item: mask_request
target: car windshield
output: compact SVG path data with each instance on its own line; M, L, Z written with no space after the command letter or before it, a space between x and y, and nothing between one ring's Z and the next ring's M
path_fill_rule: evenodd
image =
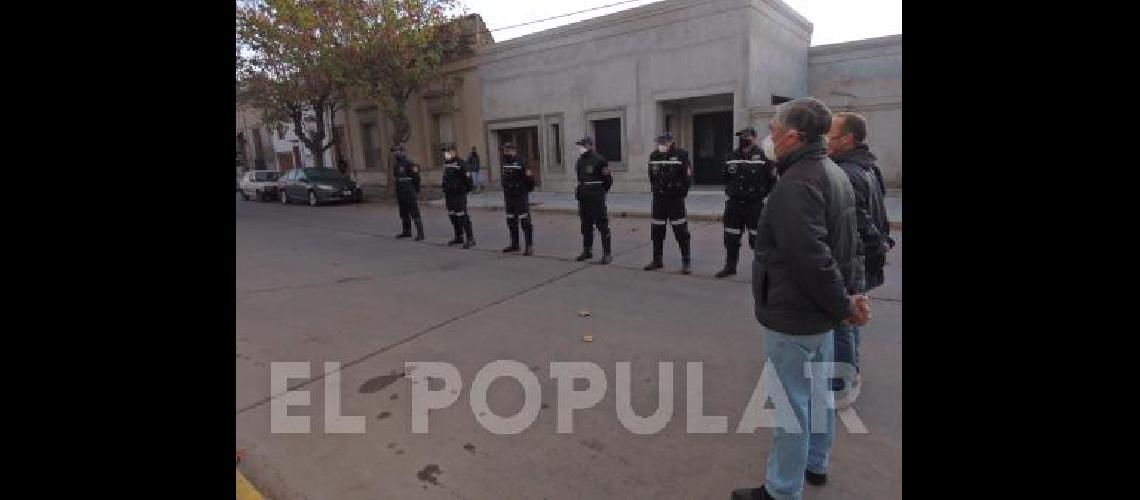
M312 168L303 170L307 179L314 181L338 181L347 180L347 178L335 170L322 168Z
M253 180L257 182L268 182L275 181L279 178L279 173L274 171L263 171L259 172L255 172L254 175Z

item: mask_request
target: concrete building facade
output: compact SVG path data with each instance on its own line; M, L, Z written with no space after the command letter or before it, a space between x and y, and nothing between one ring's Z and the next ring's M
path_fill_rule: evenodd
M482 47L477 66L481 89L481 132L488 165L498 164L498 145L507 140L534 143L541 191L571 192L575 185L574 162L578 155L574 142L585 134L593 137L614 171L614 192L648 192L646 160L659 133L668 129L693 156L695 182L712 185L722 182L719 163L735 144L734 131L751 124L763 133L777 103L814 94L828 102L869 113L868 120L898 120L901 115L901 35L896 43L810 47L812 24L780 0L667 0ZM891 164L892 180L901 185L901 138L889 137L898 124L872 124L875 140L883 140L876 152ZM497 184L497 173L491 168L490 182ZM836 98L855 93L855 101ZM890 89L877 88L884 81ZM886 103L896 108L879 109Z

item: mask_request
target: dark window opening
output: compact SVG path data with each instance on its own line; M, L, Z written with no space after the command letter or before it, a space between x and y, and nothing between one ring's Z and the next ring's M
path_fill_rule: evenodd
M594 129L596 152L611 162L620 162L622 158L621 129L621 118L610 118L612 119L596 120L591 122Z
M792 98L782 96L772 95L771 98L771 105L778 105L792 100Z

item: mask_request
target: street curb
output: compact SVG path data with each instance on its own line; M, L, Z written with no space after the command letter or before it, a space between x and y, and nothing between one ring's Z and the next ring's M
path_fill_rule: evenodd
M530 208L532 212L554 213L559 214L577 215L579 211L575 208L545 208L538 205L532 205ZM651 212L647 211L611 211L607 214L611 217L628 218L651 218ZM686 219L697 221L718 222L722 220L722 214L698 214L688 213ZM504 207L467 207L470 209L494 212L504 212ZM889 223L892 230L902 231L902 221L890 221Z
M260 493L245 477L238 469L236 472L236 496L237 500L266 500Z

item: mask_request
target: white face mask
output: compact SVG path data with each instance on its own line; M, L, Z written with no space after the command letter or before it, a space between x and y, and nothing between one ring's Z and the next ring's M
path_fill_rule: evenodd
M763 139L761 143L761 147L765 155L771 160L775 160L777 159L771 134L767 134Z
M667 152L668 150L668 146L666 145L658 145L657 147L657 151L663 153Z
M588 147L580 146L579 147L580 154L584 154L589 151Z
M452 153L448 152L443 156L448 160L451 160L453 157Z

